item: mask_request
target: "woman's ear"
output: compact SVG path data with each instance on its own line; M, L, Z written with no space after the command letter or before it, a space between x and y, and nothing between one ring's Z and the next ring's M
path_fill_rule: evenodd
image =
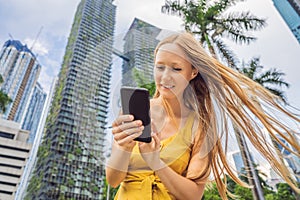
M195 78L198 74L198 70L194 69L193 68L191 80Z

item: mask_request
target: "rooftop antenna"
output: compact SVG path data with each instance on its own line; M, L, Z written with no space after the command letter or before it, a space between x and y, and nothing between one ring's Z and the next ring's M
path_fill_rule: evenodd
M13 40L14 40L13 36L9 33L8 32L9 37Z
M30 48L30 52L34 47L34 44L35 46L37 39L38 41L38 38L42 31L43 27L42 25L34 40L33 43Z

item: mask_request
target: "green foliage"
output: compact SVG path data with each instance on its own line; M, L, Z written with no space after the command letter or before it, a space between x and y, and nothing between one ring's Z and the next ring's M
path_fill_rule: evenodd
M240 197L238 198L241 200L253 200L253 197L251 189L243 187L239 185L236 185L236 186L234 190L234 194Z
M105 180L105 183L103 191L103 198L101 199L107 199L107 193L107 192L109 188L109 197L108 199L110 200L114 200L114 198L119 188L120 187L115 188L109 187L107 180L105 178L104 182Z
M211 183L213 184L209 184L204 192L204 194L202 198L202 200L222 200L220 196L219 197L219 193L216 186L216 183Z
M277 198L281 200L294 200L296 199L294 195L293 196L293 191L291 187L286 183L278 183L276 186L278 191L277 192Z
M75 181L71 178L70 179L69 178L67 182L68 186L70 186L71 187L75 185Z
M149 94L152 98L154 94L156 89L155 83L154 81L150 81L146 79L144 75L136 69L134 67L133 71L133 74L134 78L137 83L138 87L140 87L148 89L149 93Z
M256 58L251 59L249 63L245 64L244 62L242 66L242 67L238 69L241 73L263 86L263 87L267 89L272 93L279 97L286 103L287 101L286 96L285 96L283 91L277 88L287 87L288 89L289 85L283 78L284 75L285 77L285 73L281 72L278 70L274 68L263 72L263 66L260 65L260 59L256 57Z
M12 99L5 93L1 90L0 91L0 113L5 113L6 111L6 109L7 105L11 103L12 101ZM3 82L3 78L0 74L0 87Z

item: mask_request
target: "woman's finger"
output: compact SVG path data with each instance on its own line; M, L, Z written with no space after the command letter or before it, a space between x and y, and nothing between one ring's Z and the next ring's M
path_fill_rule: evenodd
M125 122L129 122L134 120L134 119L133 115L122 115L118 116L112 124L112 127L115 127L120 125L124 123Z
M137 121L123 123L123 124L113 127L112 132L114 134L119 133L123 131L127 131L128 129L137 128L141 128L141 130L145 129L141 127L143 127L142 125L142 121L140 120L135 120Z
M155 133L152 137L154 142L154 147L155 149L159 149L160 147L160 140L158 135L156 134Z
M141 127L138 127L127 129L123 131L112 134L114 135L114 139L117 140L123 139L133 134L138 133L142 133L142 132L144 128L144 126L139 126Z
M137 137L141 135L143 133L141 132L137 132L135 133L134 133L130 135L128 135L128 136L118 140L115 141L121 146L128 144L135 141L132 141Z

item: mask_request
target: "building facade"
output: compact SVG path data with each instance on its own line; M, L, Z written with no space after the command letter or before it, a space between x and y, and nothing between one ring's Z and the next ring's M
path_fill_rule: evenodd
M31 98L27 108L26 110L26 114L23 119L21 123L22 125L22 129L31 131L27 142L31 144L33 144L35 137L37 133L38 126L41 118L47 95L39 83L37 83L32 92Z
M112 56L112 50L116 7L113 5L111 0L82 0L78 5L65 53L55 90L53 99L49 114L46 123L43 140L38 151L38 159L33 173L26 191L25 199L102 199L102 195L104 186L104 163L101 162L105 159L104 151L105 133L108 106Z
M124 60L122 70L122 85L131 86L137 86L140 78L147 84L153 81L153 72L154 52L155 48L159 41L157 37L161 31L161 29L139 19L135 18L130 27L124 38L125 43L124 44L124 56L129 60Z
M28 160L24 170L23 176L22 176L20 184L16 193L16 200L22 200L24 199L25 191L28 185L28 181L32 174L35 164L37 160L37 154L39 146L41 142L45 125L46 120L52 100L55 87L55 84L57 80L56 76L53 80L52 85L48 94L46 98L44 106L43 105L43 110L40 110L40 105L42 104L34 104L37 106L32 106L36 108L31 110L36 110L37 113L39 113L36 117L34 113L33 112L32 117L31 116L29 122L31 121L34 123L30 123L32 127L36 122L35 118L39 117L39 122L37 128L35 128L34 133L32 129L30 132L28 140L27 138L27 143L32 144L32 148L30 152ZM34 97L38 100L44 97L43 93L40 89L42 88L40 88L36 90L37 95L31 95Z
M15 122L3 119L0 119L0 199L10 200L14 200L17 190L19 186L24 169L27 162L32 145L26 142L30 131L22 130L20 124Z
M285 160L287 165L290 169L292 172L292 173L296 175L295 177L298 183L299 182L300 184L300 158L281 145L282 144L277 143L277 146L280 152L283 156L284 160ZM289 143L285 141L286 140L278 135L277 136L283 143L287 147L293 150L293 151L297 151L291 147ZM299 142L300 140L295 135L295 140Z
M4 45L0 53L0 73L2 76L4 81L1 87L2 91L8 95L12 99L12 103L9 104L5 113L2 118L14 121L20 123L22 119L26 113L26 106L30 99L30 95L36 83L40 73L41 67L37 60L35 56L27 46L16 40L8 40Z
M274 5L286 23L296 38L300 45L300 0L273 0Z

